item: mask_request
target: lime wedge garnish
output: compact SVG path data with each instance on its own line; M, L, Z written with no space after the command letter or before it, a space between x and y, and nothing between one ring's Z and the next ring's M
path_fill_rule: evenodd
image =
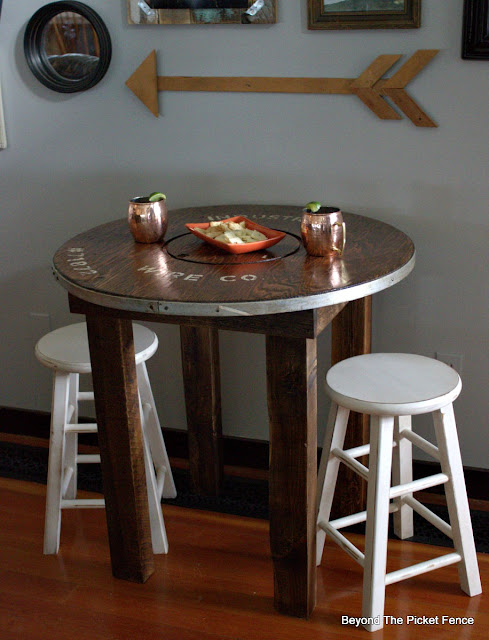
M313 213L318 212L321 207L322 206L320 202L315 201L311 201L305 205L305 209L306 209Z
M166 195L164 193L158 192L154 192L150 194L149 198L149 202L155 202L166 199Z

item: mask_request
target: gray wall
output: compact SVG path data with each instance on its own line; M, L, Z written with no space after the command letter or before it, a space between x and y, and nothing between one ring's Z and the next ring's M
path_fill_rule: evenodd
M27 19L45 2L41 0L5 1L0 20L0 62L9 148L0 152L1 233L0 310L0 405L47 410L50 403L50 376L33 357L34 343L47 330L71 321L65 294L50 275L50 260L57 247L73 235L95 225L125 216L128 197L160 189L167 193L169 207L229 203L303 203L313 198L394 224L412 236L419 254L415 270L404 282L374 297L374 349L415 352L432 356L436 351L463 354L464 390L456 406L465 465L488 468L488 298L487 249L489 245L487 151L488 62L460 60L462 4L459 0L423 0L421 29L311 32L306 29L306 1L279 0L279 23L271 26L127 26L125 1L88 1L106 22L113 41L113 61L103 82L83 94L57 95L38 83L27 68L21 48ZM379 54L387 53L411 54L419 48L440 48L441 52L410 86L412 93L439 124L439 129L418 129L408 121L380 121L356 99L346 96L168 93L159 95L161 116L157 120L123 84L153 48L157 50L159 75L242 75L355 77ZM262 336L222 333L223 422L226 434L267 439L264 340ZM184 428L185 419L179 359L178 328L156 326L162 347L149 366L163 421L171 428ZM325 371L329 350L327 333L320 340L320 376ZM320 404L321 433L327 407L321 393ZM250 364L246 371L234 366L240 355Z

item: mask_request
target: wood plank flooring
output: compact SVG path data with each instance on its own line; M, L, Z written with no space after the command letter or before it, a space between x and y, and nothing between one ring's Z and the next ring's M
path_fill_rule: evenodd
M286 617L274 611L272 566L269 556L268 522L260 520L218 514L164 505L164 514L171 551L167 556L155 556L156 572L144 585L117 580L111 574L104 510L70 510L63 513L60 551L58 556L43 556L42 550L45 486L16 480L0 479L0 640L217 640L311 640L343 638L421 639L430 637L452 639L486 639L489 626L489 594L470 598L460 591L456 567L451 566L387 587L385 615L403 618L403 624L390 624L375 634L341 624L341 616L361 616L361 568L333 544L328 543L322 565L318 570L318 590L317 607L309 620ZM445 553L447 549L391 540L389 544L389 571ZM483 586L489 584L489 554L478 554ZM474 624L460 625L442 624L442 615L474 618ZM408 616L438 616L439 624L430 625L408 620ZM352 540L361 546L362 536L352 536Z

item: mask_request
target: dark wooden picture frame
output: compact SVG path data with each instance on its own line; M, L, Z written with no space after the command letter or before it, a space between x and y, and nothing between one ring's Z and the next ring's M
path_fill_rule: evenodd
M215 24L268 24L277 22L277 0L146 0L142 2L135 0L126 0L127 6L128 24L148 24L163 25L186 24L192 25Z
M196 7L203 9L210 9L249 8L248 0L148 0L147 2L150 7L154 9L177 9L181 8L186 9L193 9Z
M485 60L489 60L489 0L464 0L463 26L462 41L462 59Z
M324 0L308 0L308 29L314 30L319 29L341 30L356 29L378 29L419 28L421 23L421 0L404 0L402 8L395 10L384 8L388 4L383 0L345 0L336 2L327 10ZM378 9L367 8L371 6L378 2ZM343 10L339 10L343 4Z

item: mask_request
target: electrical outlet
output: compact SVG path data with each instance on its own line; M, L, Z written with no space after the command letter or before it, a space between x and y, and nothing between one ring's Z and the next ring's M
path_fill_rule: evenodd
M463 354L445 353L440 352L436 352L435 356L437 360L443 362L455 370L457 373L461 374L462 370L463 362Z

